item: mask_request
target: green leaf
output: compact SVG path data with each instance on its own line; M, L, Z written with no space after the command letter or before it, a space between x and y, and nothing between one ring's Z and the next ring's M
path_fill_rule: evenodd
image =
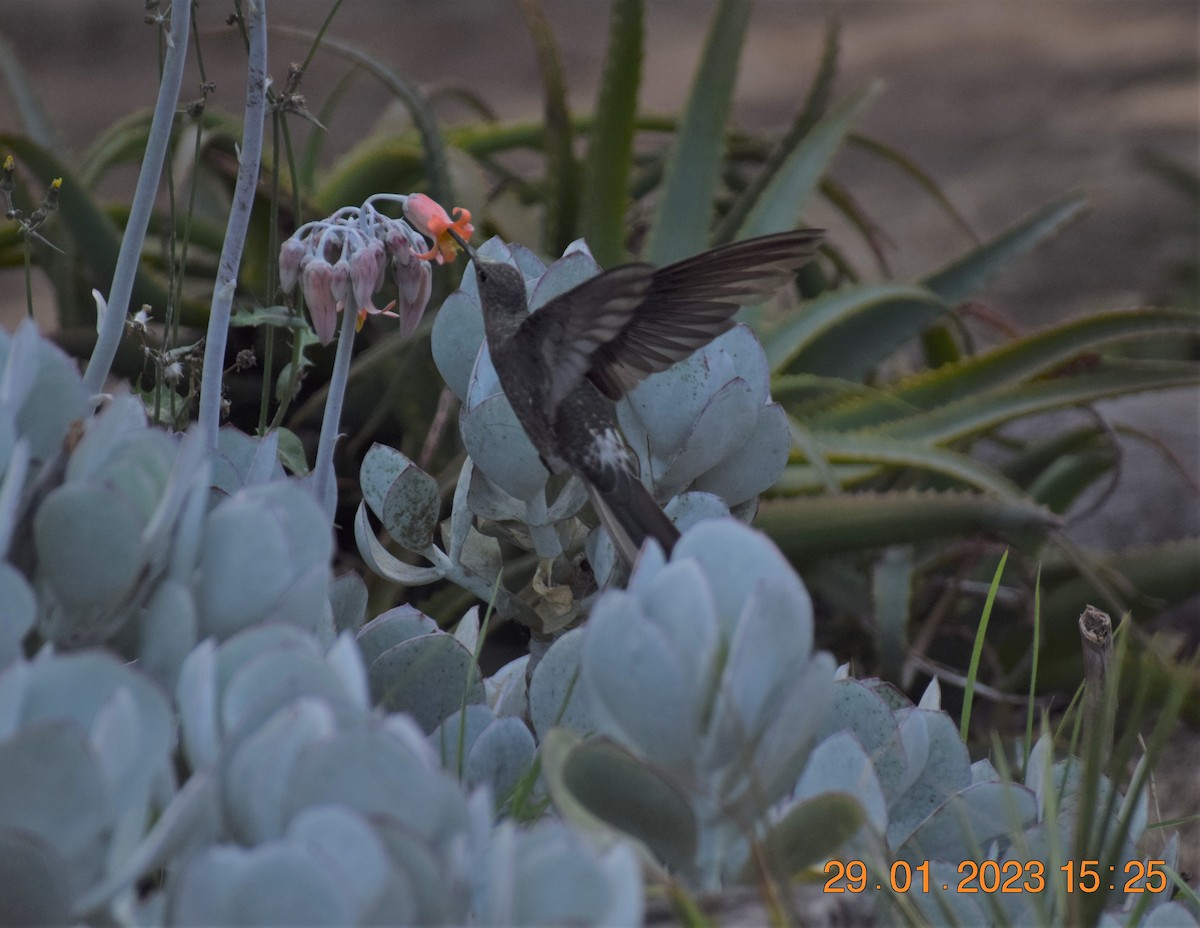
M625 260L625 219L629 201L628 185L640 79L644 32L642 0L613 0L608 49L587 152L581 218L582 231L596 260L603 266L611 267Z
M827 411L814 413L812 424L823 429L848 429L865 427L901 417L906 409L928 409L991 389L1015 384L1051 370L1069 359L1094 351L1111 342L1169 333L1200 332L1200 316L1186 311L1159 309L1125 310L1094 314L1060 324L991 350L933 370L925 371L895 385L885 393L867 394L848 400Z
M518 5L533 41L543 88L543 109L545 128L543 139L546 162L546 213L543 225L543 248L547 254L560 255L575 237L578 208L578 168L573 151L574 140L561 57L549 22L539 0L519 0Z
M280 462L288 471L298 477L305 477L310 471L303 444L298 436L289 429L279 426L276 430L278 437L278 450L277 455Z
M794 877L833 856L862 827L864 816L862 806L852 795L845 793L825 793L799 803L771 828L763 841L763 855L771 871L779 881L786 884ZM749 883L755 878L753 859L743 871L743 879Z
M561 742L556 749L542 752L554 804L568 817L570 810L582 811L594 822L599 822L642 843L672 869L685 869L692 866L699 842L699 830L695 815L685 793L662 774L608 739L600 738L580 742L564 751L567 742ZM556 729L548 741L554 740Z
M892 492L813 497L800 497L764 502L755 521L756 527L768 533L791 562L798 564L851 551L902 544L924 544L937 539L984 533L1017 541L1039 536L1058 524L1054 514L1030 501L961 492Z
M741 239L787 230L795 227L804 207L849 131L882 88L882 83L877 82L833 107L798 143L788 154L767 182L749 210L735 237Z
M1020 488L992 469L964 454L915 441L895 440L872 432L851 434L819 431L809 431L808 438L827 462L835 464L865 463L916 468L946 475L975 488L1014 498L1023 497Z
M937 295L919 285L871 284L843 288L808 302L781 324L761 334L770 369L775 372L801 370L806 373L857 380L869 373L881 358L894 351L950 308Z
M420 135L424 156L424 163L429 195L448 208L453 205L454 194L443 137L435 115L426 98L414 83L383 63L350 44L326 35L321 40L321 48L357 65L380 81L388 91L405 105ZM271 30L279 34L311 41L317 37L309 30L277 25Z
M1086 204L1085 198L1079 194L1072 194L1054 201L1023 219L996 237L955 260L941 270L927 276L922 282L949 304L956 304L964 299L1012 261L1030 250L1081 214Z
M668 264L700 252L705 248L723 160L725 133L740 56L751 8L750 0L721 0L713 14L700 62L667 166L645 259L657 265Z
M993 429L1007 421L1039 413L1142 392L1200 385L1200 365L1184 362L1107 361L1088 371L1070 376L1035 381L973 395L930 411L879 426L873 433L923 441L942 443L963 439Z

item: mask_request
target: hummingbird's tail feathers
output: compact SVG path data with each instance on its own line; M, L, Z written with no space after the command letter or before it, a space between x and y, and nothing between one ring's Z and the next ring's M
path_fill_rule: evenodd
M589 497L602 525L608 533L622 561L628 566L633 565L646 538L654 538L668 556L681 535L650 493L633 474L623 473L611 488L602 491L589 481L585 481Z

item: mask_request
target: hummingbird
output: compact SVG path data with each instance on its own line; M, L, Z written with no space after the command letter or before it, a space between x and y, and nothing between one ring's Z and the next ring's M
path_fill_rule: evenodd
M615 404L648 375L666 370L734 326L733 317L741 306L758 304L795 277L795 272L813 256L823 233L807 229L759 237L721 246L663 267L633 262L602 272L530 313L523 274L510 264L481 256L456 234L455 238L474 264L488 347L497 376L517 418L550 473L572 472L583 480L593 508L626 565L632 565L647 537L655 539L668 556L680 534L640 478L638 461L619 430Z

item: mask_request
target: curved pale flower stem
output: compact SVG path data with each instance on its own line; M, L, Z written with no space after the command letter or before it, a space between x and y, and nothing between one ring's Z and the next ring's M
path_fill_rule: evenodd
M336 509L337 496L333 465L334 450L339 434L340 417L349 376L350 364L357 324L357 314L353 308L347 307L342 310L343 318L336 351L334 367L330 379L312 481L314 497L332 524Z
M206 441L216 447L221 401L221 387L231 307L260 169L264 130L267 81L266 0L254 0L246 5L249 46L245 116L236 183L214 290L206 339L198 420Z
M99 393L109 372L123 333L134 281L169 142L185 64L189 35L191 0L176 0L172 11L170 37L166 51L162 76L145 153L108 296L108 311L100 321L97 341L83 377L84 388L92 395Z

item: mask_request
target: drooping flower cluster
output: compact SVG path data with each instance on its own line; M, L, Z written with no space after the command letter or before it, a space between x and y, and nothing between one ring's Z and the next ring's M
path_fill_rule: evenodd
M381 194L367 199L361 207L343 207L327 218L303 224L281 247L279 260L280 286L288 294L299 284L309 308L315 332L324 345L335 337L337 313L353 306L360 328L368 315L384 315L399 319L401 332L406 336L416 329L428 302L432 286L431 258L439 263L454 256L456 245L448 229L466 239L473 233L469 212L456 208L453 222L442 207L425 195L396 196ZM374 295L382 288L389 265L397 287L398 299L381 308L374 305ZM382 200L402 202L407 220L390 218L377 211L372 202ZM423 233L435 241L430 250Z

